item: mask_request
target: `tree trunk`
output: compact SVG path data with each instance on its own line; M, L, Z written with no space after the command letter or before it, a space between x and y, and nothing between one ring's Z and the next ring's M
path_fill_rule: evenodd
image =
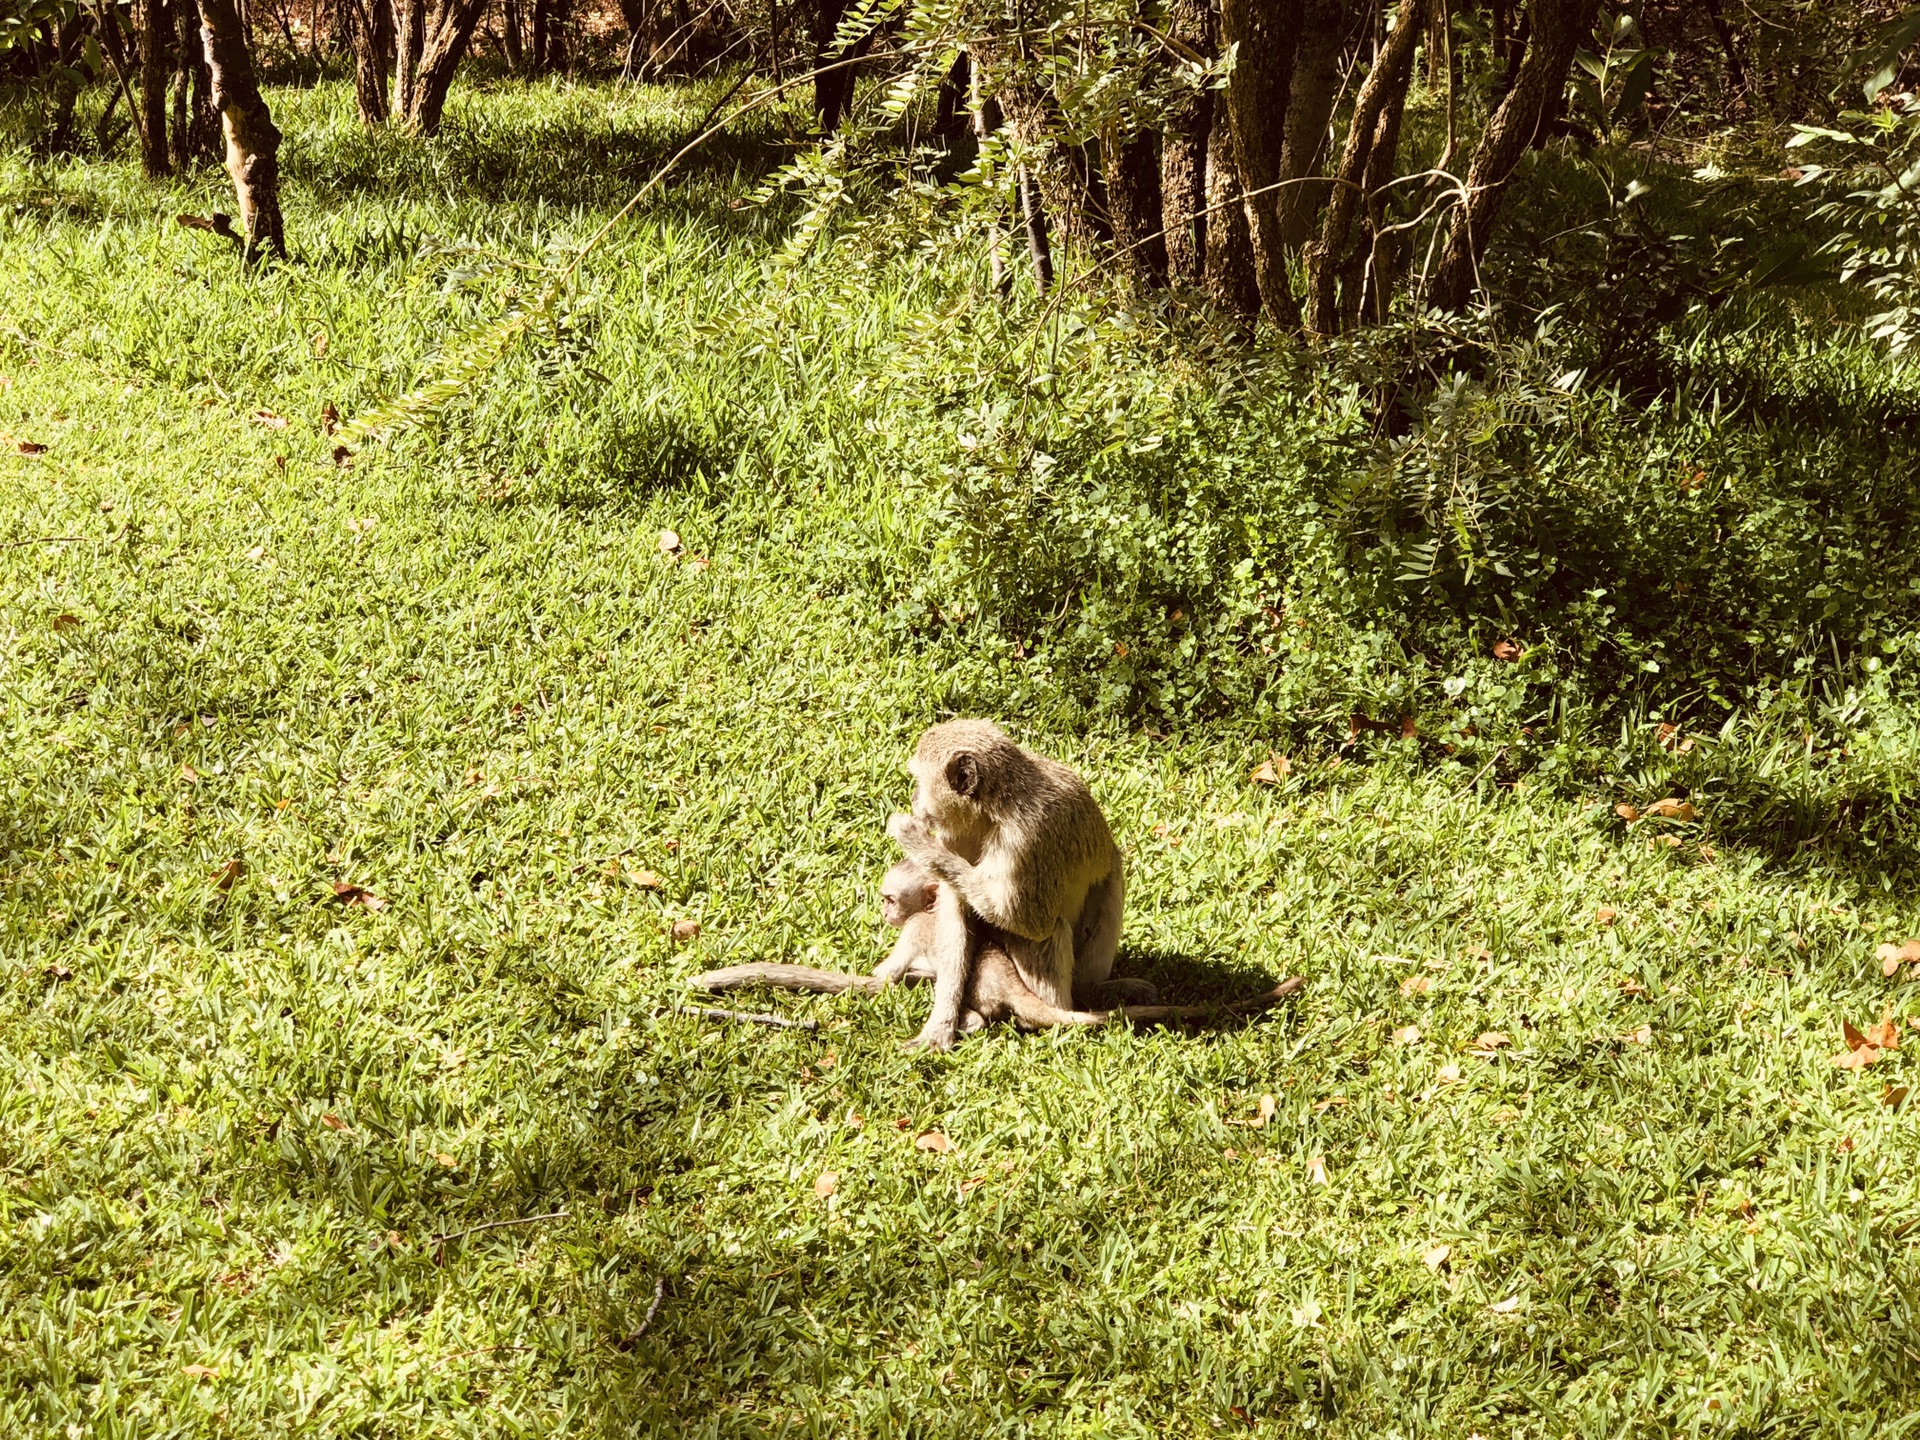
M1059 115L1050 93L1033 84L1022 82L1004 86L997 93L1015 143L1015 152L1037 186L1044 213L1050 220L1053 233L1070 241L1099 242L1113 238L1108 203L1098 172L1085 147L1059 140ZM993 55L976 51L976 59L991 71Z
M1460 310L1478 286L1478 273L1509 179L1532 140L1550 94L1564 86L1568 67L1581 36L1591 25L1597 0L1533 0L1529 40L1512 87L1488 122L1475 151L1466 181L1467 198L1454 212L1428 300L1443 310Z
M1317 336L1336 334L1339 329L1338 286L1354 219L1365 203L1368 172L1379 142L1381 121L1393 111L1392 131L1397 139L1397 112L1409 84L1424 0L1402 0L1395 13L1393 28L1359 92L1319 239L1306 248L1306 267L1308 279L1307 326Z
M1225 105L1216 103L1207 159L1207 222L1204 257L1206 287L1217 304L1231 313L1250 320L1259 314L1261 299L1253 258L1251 238Z
M1159 136L1150 130L1123 137L1116 136L1103 146L1109 207L1113 231L1114 256L1123 274L1139 287L1162 287L1167 283L1169 259L1163 227L1163 197Z
M969 56L968 92L972 126L977 144L983 146L1001 123L1000 107L986 92L981 66L973 57ZM995 292L1004 298L1010 291L1010 275L1007 267L1005 233L997 221L990 221L988 231L991 282Z
M1017 171L1022 213L1037 293L1044 294L1050 289L1054 275L1045 209L1039 186L1029 166L1022 164Z
M359 118L364 126L380 125L389 118L388 89L388 71L393 55L392 11L387 0L341 0L348 12L349 36L355 63L355 92Z
M138 114L143 171L148 179L164 178L171 173L167 121L169 54L172 27L165 12L164 0L137 0L135 9L140 49L140 105Z
M1169 273L1175 284L1198 286L1204 278L1207 223L1207 149L1213 117L1215 92L1202 89L1188 106L1170 115L1161 150L1161 223L1164 230ZM1175 0L1167 16L1171 39L1200 54L1212 56L1215 46L1211 9L1205 0Z
M511 72L518 74L524 71L527 59L523 39L523 18L518 0L503 0L502 29L502 50L507 64ZM630 38L637 41L639 30L630 25Z
M1299 310L1292 291L1278 219L1277 200L1286 117L1290 100L1292 71L1299 38L1302 0L1222 0L1220 37L1224 45L1237 45L1237 59L1224 93L1240 182L1246 197L1254 266L1263 305L1271 318L1286 329L1298 328Z
M941 148L950 150L966 131L971 68L968 54L963 50L958 53L951 67L939 85L936 98L936 114L932 135Z
M281 135L258 88L245 37L234 0L197 0L202 22L201 37L211 81L212 105L220 113L226 145L225 162L235 188L244 239L243 262L250 263L264 247L283 259L286 251L280 202L277 156Z
M426 22L425 0L392 0L395 31L394 82L390 112L410 126L415 112L419 59L422 52Z
M445 104L454 76L485 8L486 0L439 0L430 14L415 79L412 108L406 119L413 129L427 137L438 133L443 117Z
M814 83L816 121L823 134L833 134L850 108L853 91L853 67L849 65L817 74ZM836 43L837 32L847 7L847 0L818 0L811 25L816 67L827 65L843 57Z
M1296 182L1319 173L1328 140L1329 125L1337 98L1340 57L1353 19L1348 0L1306 0L1292 77L1290 101L1286 117L1280 167L1282 180ZM1311 239L1328 187L1323 183L1290 183L1277 194L1276 205L1282 244L1297 251Z

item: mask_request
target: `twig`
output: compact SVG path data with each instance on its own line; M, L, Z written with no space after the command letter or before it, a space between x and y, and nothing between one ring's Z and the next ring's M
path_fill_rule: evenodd
M496 1229L570 1218L570 1212L562 1210L543 1214L489 1222L446 1234L437 1234L432 1237L435 1250L436 1265L443 1262L446 1244L481 1232Z
M1457 788L1454 793L1456 796L1463 793L1477 785L1478 781L1494 766L1504 753L1506 746L1497 747L1491 759L1464 785Z
M667 1282L665 1277L661 1277L657 1282L652 1302L639 1326L626 1337L626 1343L631 1346L644 1336L653 1323L660 1309L666 1292Z
M811 1020L795 1020L771 1014L738 1011L727 1009L707 1007L673 1006L674 1013L704 1018L748 1022L777 1028L813 1031L818 1029L818 1022Z
M8 542L1 548L15 548L21 546L43 543L84 543L85 537L65 536L32 537Z

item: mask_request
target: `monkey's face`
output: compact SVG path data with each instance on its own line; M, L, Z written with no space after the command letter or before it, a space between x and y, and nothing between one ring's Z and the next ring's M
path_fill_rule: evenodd
M938 887L919 881L890 881L881 890L881 908L884 922L894 928L902 928L912 916L930 909L934 903Z

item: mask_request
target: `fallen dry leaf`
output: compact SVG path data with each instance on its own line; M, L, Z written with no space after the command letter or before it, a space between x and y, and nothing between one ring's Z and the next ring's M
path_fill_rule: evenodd
M1502 640L1494 644L1491 649L1493 658L1507 662L1516 662L1524 652L1518 645L1508 640Z
M1258 1101L1256 1117L1247 1123L1256 1128L1264 1128L1275 1113L1277 1106L1276 1097L1270 1093L1263 1093Z
M209 879L214 888L224 894L230 892L232 887L243 874L245 869L244 862L236 856L210 875Z
M14 443L17 451L24 456L31 457L37 457L45 453L48 447L42 443L17 439Z
M1310 1183L1320 1185L1328 1185L1329 1181L1324 1156L1316 1154L1310 1157L1307 1164L1307 1177Z
M446 1168L457 1168L457 1160L453 1155L443 1152L435 1152L434 1157L437 1163Z
M355 458L355 452L349 447L343 444L335 446L331 453L332 462L336 467L344 469L352 468Z
M866 1122L864 1116L854 1108L850 1108L846 1117L846 1124L851 1128L858 1130L863 1130Z
M1909 1088L1905 1086L1889 1086L1884 1090L1880 1099L1882 1105L1891 1108L1897 1108L1906 1098L1909 1092Z
M834 1194L837 1187L838 1173L834 1171L828 1170L821 1173L814 1183L814 1192L817 1197L825 1198Z
M325 330L315 332L310 338L310 345L315 358L323 358L327 353L329 346L329 338Z
M1920 940L1909 939L1900 944L1882 943L1876 947L1875 956L1880 962L1883 976L1890 978L1896 973L1902 964L1913 964L1920 967Z
M73 973L70 968L60 962L56 961L49 964L42 973L57 983L71 980Z
M1868 1037L1850 1023L1843 1019L1843 1037L1849 1049L1856 1049L1870 1044Z
M660 887L662 882L657 874L650 870L641 870L628 874L627 878L632 885L644 889L656 889Z
M1623 802L1614 806L1614 813L1630 824L1636 822L1640 817L1640 813L1636 807L1629 803Z
M182 781L188 784L196 784L200 777L198 772L189 764L182 763L181 776Z
M1449 1062L1440 1066L1436 1074L1436 1081L1440 1084L1454 1084L1460 1080L1460 1066L1454 1062Z
M255 422L275 431L284 430L288 427L288 421L283 417L270 410L262 408L253 411L250 418Z
M1267 759L1250 774L1251 783L1271 785L1277 784L1281 778L1291 774L1292 769L1289 759L1283 755Z
M1647 1024L1643 1024L1635 1030L1625 1033L1618 1037L1621 1043L1643 1046L1650 1045L1652 1037L1651 1027Z
M1617 918L1618 912L1612 907L1603 906L1598 908L1595 915L1596 923L1602 926L1611 926Z
M185 1376L196 1378L217 1378L219 1373L216 1368L198 1364L183 1366L180 1373Z
M682 542L677 533L671 530L664 529L659 532L658 539L658 549L664 555L672 555L678 553L682 547Z
M63 613L53 617L49 623L50 627L54 632L59 633L78 627L82 622L78 616L70 613Z
M1392 1030L1391 1037L1394 1044L1406 1046L1420 1043L1422 1036L1418 1026L1410 1025Z
M963 1196L969 1195L986 1183L989 1178L988 1174L983 1172L968 1177L961 1182L959 1188Z
M331 402L327 402L321 412L322 429L324 434L330 436L336 433L340 427L340 416L337 407Z
M1836 1145L1836 1152L1842 1154L1852 1153L1856 1148L1854 1137L1849 1134L1842 1137Z
M335 1114L327 1111L321 1118L324 1126L338 1132L344 1132L350 1129L347 1123Z
M702 928L700 922L693 920L681 920L675 922L672 927L672 937L677 941L686 942L696 938L700 935Z
M1493 1051L1511 1044L1509 1036L1501 1032L1490 1032L1483 1032L1476 1038L1475 1048L1486 1051Z
M1644 813L1651 818L1666 819L1686 823L1693 822L1697 817L1697 812L1690 802L1673 797L1669 797L1660 800L1649 806Z
M939 1130L928 1130L916 1136L914 1142L915 1149L931 1153L944 1154L951 1152L954 1147L950 1139Z
M1129 653L1129 648L1124 642L1117 642L1114 647L1115 654L1117 658L1126 659Z
M1407 977L1400 982L1399 991L1404 996L1427 993L1432 990L1432 981L1429 976L1416 974Z
M1879 1024L1869 1027L1866 1033L1866 1039L1868 1043L1881 1050L1897 1050L1899 1046L1900 1027L1891 1017L1890 1012L1885 1012Z
M1444 1243L1438 1243L1424 1250L1420 1257L1422 1263L1431 1270L1437 1271L1451 1256L1451 1245Z
M388 904L387 900L360 886L341 881L334 881L331 887L336 898L349 908L356 906L372 911L384 909Z
M1637 980L1628 978L1622 980L1619 985L1619 989L1622 995L1631 998L1645 998L1649 993L1647 987Z
M1511 1313L1519 1309L1521 1304L1521 1297L1517 1294L1498 1302L1493 1303L1489 1308L1495 1313L1506 1314Z

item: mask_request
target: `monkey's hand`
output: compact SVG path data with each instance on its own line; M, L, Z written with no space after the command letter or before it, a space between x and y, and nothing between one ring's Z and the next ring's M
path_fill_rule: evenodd
M908 855L946 882L964 888L972 867L940 841L921 820L909 814L896 814L888 821L888 831Z

